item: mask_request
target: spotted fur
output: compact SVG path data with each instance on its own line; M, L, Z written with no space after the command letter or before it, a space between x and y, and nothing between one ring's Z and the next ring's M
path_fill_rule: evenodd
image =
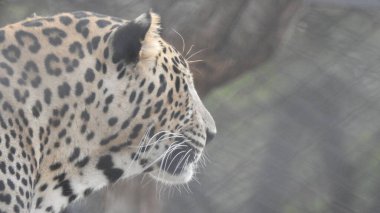
M35 17L0 28L0 212L53 212L58 213L69 203L88 195L93 191L119 180L138 174L146 173L158 180L168 183L183 183L189 181L206 144L216 133L214 121L200 100L195 90L188 64L178 51L162 39L159 34L159 16L150 11L131 21L88 12L61 13L51 17Z

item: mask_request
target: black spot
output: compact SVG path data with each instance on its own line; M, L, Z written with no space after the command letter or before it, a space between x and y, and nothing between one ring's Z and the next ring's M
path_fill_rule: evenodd
M131 155L131 159L135 161L136 160L139 158L139 155L135 153L132 153Z
M113 167L112 157L109 155L105 155L100 157L98 162L96 166L97 169L101 170L105 170Z
M75 54L73 53L77 53L77 54L80 59L84 58L84 53L82 48L82 44L77 41L73 42L69 47L69 49L70 53Z
M100 41L100 36L94 36L96 37L92 38L91 43L92 48L95 50L97 49Z
M3 86L9 87L10 83L8 78L7 77L3 77L1 78L0 79L0 84L5 85Z
M108 121L108 125L110 126L114 126L117 122L118 121L117 117L111 117Z
M89 54L92 54L93 50L91 42L87 42L86 48L87 46L87 52L88 50Z
M156 96L159 97L166 89L167 83L164 75L162 74L161 73L159 77L160 81L160 87L158 88Z
M12 44L13 45L8 46L7 48L2 50L2 53L7 60L13 63L18 61L19 58L21 54L21 52L19 48Z
M58 175L57 175L52 179L55 180L58 182L61 182L65 179L66 175L66 173L62 173ZM37 183L33 184L36 185L36 184Z
M81 160L76 163L75 166L79 168L83 168L89 161L90 157L89 159L89 156L87 156L85 157Z
M140 108L137 106L133 111L131 115L131 118L137 117L136 116L138 113Z
M64 129L60 131L58 135L58 138L61 139L67 134L67 133L66 129Z
M168 72L168 70L167 66L163 63L162 62L162 66L165 72Z
M4 183L1 179L0 181L0 191L4 191L5 187Z
M3 62L0 62L0 68L1 68L5 69L6 73L11 76L13 76L14 72L12 68L10 66Z
M54 163L49 166L50 170L54 171L55 170L59 169L62 165L60 162L56 162L58 163Z
M135 125L135 126L132 131L131 135L129 136L132 140L133 139L137 137L139 133L142 128L143 125L142 124L139 124Z
M106 74L107 72L107 65L104 63L103 62L102 69L103 74Z
M62 44L62 40L67 37L67 35L64 31L60 29L55 27L50 27L52 28L46 28L42 30L43 34L48 37L49 43L54 46L58 46Z
M130 120L128 119L124 121L121 127L121 129L125 129L129 126L130 122Z
M111 103L112 103L114 96L113 95L109 95L105 100L105 104L108 105Z
M69 162L73 162L75 159L79 157L80 152L80 148L76 147L76 149L75 147L69 158Z
M182 73L181 72L174 64L172 67L174 72L178 74Z
M151 82L148 87L148 93L151 94L154 89L154 87L155 87L153 82Z
M167 98L170 105L173 101L173 88L171 88L168 93L167 96Z
M107 144L118 137L118 133L116 133L108 137L103 139L100 141L100 145L106 145Z
M89 22L89 20L85 19L80 20L78 23L77 23L75 28L78 33L83 34L81 35L85 38L87 38L87 37L89 33L89 28L88 30L87 26Z
M5 203L9 205L11 202L11 195L10 194L6 194L0 193L0 202L1 202Z
M164 108L161 112L158 118L159 118L160 122L161 121L167 112L167 108Z
M58 94L60 98L65 98L65 97L70 95L70 92L71 88L68 83L64 82L62 85L58 86Z
M123 170L116 168L112 168L110 169L104 170L104 173L106 177L107 177L109 181L113 183L114 182L119 179L122 175L123 174Z
M88 188L84 191L84 196L87 196L91 194L93 190L94 189Z
M20 110L19 108L18 113L22 121L25 126L28 126L28 121L26 117L25 118L25 114L23 110L21 108Z
M96 21L96 23L99 28L103 28L111 24L111 22L107 20L100 20Z
M0 113L0 125L3 129L7 129L7 126L4 120L4 119ZM1 153L0 155L1 157Z
M46 183L42 185L39 189L39 191L43 192L44 191L47 189L48 185Z
M7 180L7 185L8 185L10 189L14 190L15 188L15 186L12 180L8 179Z
M35 35L29 32L23 31L24 30L20 30L15 33L15 37L19 45L24 46L26 42L24 42L30 40L28 39L32 40L32 41L31 45L30 43L28 48L32 53L36 53L40 50L41 46L39 42L39 41ZM23 40L25 39L25 41Z
M146 168L143 172L143 173L147 173L153 171L154 170L153 167L150 167Z
M41 202L42 204L43 198L41 197L39 197L36 202L35 208L40 208Z
M69 203L73 201L77 198L77 195L71 195L68 200Z
M145 119L150 117L151 109L151 107L147 107L144 114L143 114L142 118Z
M157 101L155 104L155 111L153 112L158 113L160 111L163 104L163 100L159 100L161 101Z
M8 173L6 171L6 166L4 161L1 161L0 164L0 171L4 174Z
M104 174L110 182L114 182L122 176L123 172L123 170L117 168L113 168L114 165L112 161L112 157L109 155L105 155L100 157L98 162L96 166L97 169L102 170Z
M89 114L85 109L81 114L82 121L83 120L86 122L88 122L90 118L90 115Z
M85 97L85 101L86 105L89 105L93 103L95 99L95 94L93 91L86 99Z
M75 88L75 94L76 96L80 96L83 92L83 86L81 82L77 82Z
M97 59L96 61L95 68L98 72L99 71L101 70L101 66L102 66L100 61Z
M34 117L38 118L40 115L41 110L42 112L42 105L40 101L38 100L37 100L32 108L32 113Z
M36 63L32 61L28 61L25 65L24 67L26 75L28 75L28 78L30 78L30 81L33 88L37 88L40 84L41 82L41 78L38 74L39 70Z
M62 188L62 195L65 196L69 196L73 194L73 193L70 182L69 180L65 180L61 182L54 187L54 189L56 189L60 187Z
M130 93L129 102L132 103L133 102L136 96L136 91L132 91L131 95Z
M86 137L87 142L88 141L93 139L95 134L93 133L95 132L90 132Z
M143 98L144 91L141 91L139 94L138 98L137 99L136 104L140 104Z
M148 162L148 160L146 159L141 159L139 163L141 166L145 167Z
M72 23L72 19L70 17L66 16L60 16L59 19L61 23L67 26Z
M19 196L16 196L16 200L18 204L21 208L24 208L24 203L20 198ZM15 206L16 206L16 205L15 204Z
M50 105L51 101L52 92L51 91L49 88L46 88L44 91L44 100L46 104Z
M83 134L86 132L87 126L84 124L83 124L80 129L80 132Z
M94 71L90 68L88 68L85 74L85 78L86 82L93 82L93 81L95 77Z
M175 87L177 94L179 92L180 86L180 79L177 75L175 82Z
M108 59L109 55L109 48L108 47L104 49L103 55L105 59Z
M29 96L30 95L28 90L23 91L23 93L18 89L14 89L14 95L17 101L21 103L25 104L26 100Z
M61 108L60 115L62 117L65 115L69 108L68 104L63 104L65 105Z
M48 54L45 59L45 66L48 73L49 74L55 76L59 76L62 72L62 71L59 67L55 68L54 69L52 64L54 63L58 64L60 61L60 59L54 54Z
M73 72L75 69L76 68L79 66L79 61L76 59L71 59L67 57L63 57L63 60L62 61L64 62L65 70L68 72Z
M103 41L106 42L111 34L113 32L111 31L107 33L106 33L103 38Z
M99 80L98 84L97 85L98 89L100 89L101 88L103 84L103 80Z

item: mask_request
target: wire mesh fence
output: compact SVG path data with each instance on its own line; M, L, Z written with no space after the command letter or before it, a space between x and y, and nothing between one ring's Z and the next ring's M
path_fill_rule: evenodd
M200 184L196 183L191 184L192 193L175 196L166 203L164 212L318 212L379 212L379 180L380 84L379 60L380 56L380 17L376 11L353 8L325 7L314 5L305 12L297 23L296 29L285 47L272 61L232 83L217 90L207 97L206 103L215 117L220 133L208 150L210 164L198 175Z

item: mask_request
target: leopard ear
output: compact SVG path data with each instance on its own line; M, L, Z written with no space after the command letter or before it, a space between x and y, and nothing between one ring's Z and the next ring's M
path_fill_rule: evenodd
M160 36L159 32L160 28L160 17L154 13L150 10L131 21L117 29L113 36L112 44L113 54L112 59L114 63L124 60L127 64L132 63L138 63L139 61L148 59L154 57L159 51L159 40Z

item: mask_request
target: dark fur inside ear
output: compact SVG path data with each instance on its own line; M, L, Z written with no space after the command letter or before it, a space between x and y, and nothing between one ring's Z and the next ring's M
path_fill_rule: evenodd
M114 35L112 43L113 49L113 53L112 62L116 63L123 60L127 63L137 63L139 59L139 53L142 47L142 43L151 24L151 14L148 12L139 17L118 29L117 30Z

